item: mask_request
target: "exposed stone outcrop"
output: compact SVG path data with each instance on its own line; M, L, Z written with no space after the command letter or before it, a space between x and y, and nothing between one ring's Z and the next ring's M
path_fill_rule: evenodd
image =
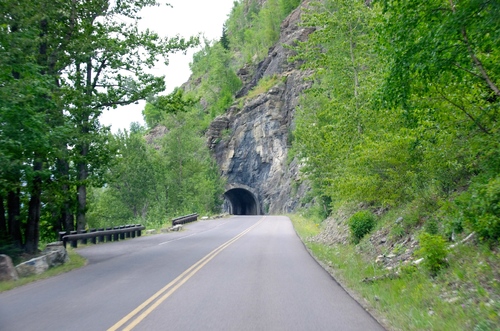
M159 149L158 140L164 136L165 136L168 131L168 130L165 126L161 125L157 125L149 131L149 133L145 136L145 140L151 145L155 146L156 149Z
M2 254L0 254L0 281L6 281L17 280L18 278L18 274L14 266L10 257L6 255Z
M298 41L304 41L313 30L298 26L302 8L297 8L282 24L280 41L269 50L268 57L258 64L254 69L247 67L240 70L239 74L245 84L237 95L240 99L230 108L226 114L215 119L207 132L208 144L213 151L223 176L227 179L228 187L249 187L255 191L260 205L260 210L266 213L279 213L292 211L296 208L307 187L299 181L299 165L296 160L288 160L288 153L295 110L300 96L309 85L304 79L308 74L298 69L298 64L287 61L294 54L292 50L282 45L292 45ZM250 99L243 97L257 85L259 80L265 76L276 77L277 84L266 92ZM250 79L250 73L254 73Z

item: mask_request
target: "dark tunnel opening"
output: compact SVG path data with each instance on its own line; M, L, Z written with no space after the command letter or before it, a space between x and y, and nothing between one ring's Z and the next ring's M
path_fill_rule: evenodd
M260 215L260 209L256 198L253 193L245 189L239 188L235 188L227 191L224 195L226 199L229 203L229 213L233 215Z

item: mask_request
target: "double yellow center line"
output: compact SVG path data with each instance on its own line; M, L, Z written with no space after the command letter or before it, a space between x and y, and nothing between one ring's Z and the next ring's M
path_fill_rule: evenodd
M122 330L127 331L131 330L143 320L163 302L185 283L203 267L222 251L249 232L261 223L264 219L263 217L255 224L220 246L205 256L160 290L153 295L148 299L114 325L107 331L114 331L118 330L123 326L128 323Z

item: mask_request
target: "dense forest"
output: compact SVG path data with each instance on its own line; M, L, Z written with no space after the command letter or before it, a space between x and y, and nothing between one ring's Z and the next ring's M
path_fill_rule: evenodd
M297 46L297 58L304 60L304 67L313 70L313 87L307 91L297 116L294 147L297 156L305 160L305 170L316 191L330 210L352 202L387 208L406 204L420 210L420 219L434 218L446 236L450 236L466 228L479 234L482 240L497 244L500 237L500 159L499 155L500 57L500 3L492 1L381 1L367 2L338 0L312 4L312 9L304 18L304 25L318 28L308 41Z
M119 144L133 138L123 136L113 137L108 128L99 124L99 117L103 110L132 103L165 90L164 78L148 74L145 70L170 53L184 50L197 44L197 38L183 39L178 37L163 39L152 31L139 31L137 25L141 8L156 5L154 0L110 2L106 1L7 1L0 3L0 142L0 230L2 245L32 253L37 252L40 236L44 241L53 240L59 230L83 229L87 227L88 195L89 188L106 186L111 164L121 157Z
M245 65L259 63L279 37L281 21L302 2L297 0L236 1L218 40L204 40L192 61L190 82L165 96L163 79L144 72L162 56L200 44L198 39L160 39L154 32L137 30L138 13L142 7L155 5L155 1L124 1L114 5L105 0L88 2L41 1L31 4L7 0L1 4L0 45L1 56L0 169L0 230L3 244L35 252L40 236L44 242L54 239L57 231L131 223L160 224L174 215L193 212L207 213L220 211L223 182L202 138L210 122L235 102L235 93L243 86L236 72ZM311 73L312 87L304 94L296 115L296 129L291 133L292 157L300 159L307 179L313 187L313 199L324 217L345 204L360 204L385 210L405 204L437 222L445 237L467 229L475 230L484 242L497 243L500 236L500 171L498 119L500 100L499 82L500 4L487 0L406 2L394 0L367 1L329 0L308 2L302 25L315 28L308 41L295 45L295 60ZM143 112L147 127L133 124L130 129L114 135L99 123L99 115L107 108L132 103L144 98L148 102ZM408 232L408 224L393 231Z

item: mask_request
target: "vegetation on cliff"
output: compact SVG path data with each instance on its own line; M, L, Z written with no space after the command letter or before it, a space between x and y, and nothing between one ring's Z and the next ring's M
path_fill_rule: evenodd
M304 24L323 27L310 36L309 40L298 47L298 57L306 61L304 67L315 70L313 87L307 93L297 115L294 149L306 165L305 171L331 209L349 202L363 202L373 207L388 208L420 199L437 209L448 208L438 218L444 235L450 236L463 230L476 231L484 241L496 242L500 236L500 220L497 207L500 192L497 183L500 168L498 118L500 105L498 87L500 72L497 61L500 57L498 26L499 7L488 2L474 3L468 1L443 3L439 1L408 5L398 1L375 2L370 7L358 1L326 1L304 18Z
M490 1L368 1L328 0L315 2L303 19L303 25L317 28L307 41L298 45L296 59L303 60L304 68L313 70L312 88L307 91L296 114L293 152L304 164L303 171L312 184L321 219L331 215L330 221L316 228L324 230L320 242L310 237L304 239L319 258L334 268L349 288L354 288L389 319L392 326L406 330L451 329L497 330L500 323L498 312L499 288L500 192L499 187L500 159L499 155L500 61L500 6ZM359 217L359 209L377 216L376 224L372 226L371 217ZM351 239L339 241L338 237L349 233L350 226Z

